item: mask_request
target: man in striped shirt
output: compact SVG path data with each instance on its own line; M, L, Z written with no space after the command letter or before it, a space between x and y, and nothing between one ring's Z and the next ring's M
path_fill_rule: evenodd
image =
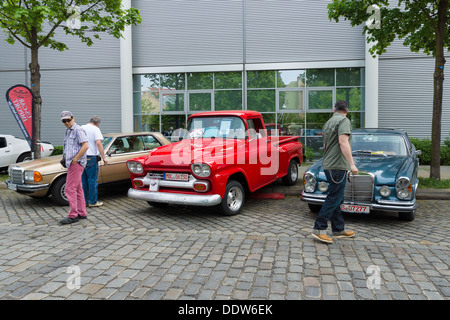
M79 219L86 219L87 215L84 194L82 184L82 174L87 162L86 152L89 146L85 131L80 126L76 124L73 115L70 111L63 111L61 114L61 120L66 127L63 150L63 156L65 159L65 164L68 169L66 179L65 193L69 202L70 209L69 212L68 217L60 221L60 225L69 224L79 221Z

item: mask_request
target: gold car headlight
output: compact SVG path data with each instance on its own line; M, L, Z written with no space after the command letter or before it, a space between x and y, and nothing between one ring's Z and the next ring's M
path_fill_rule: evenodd
M39 182L43 180L43 178L39 171L25 171L24 174L24 181L27 182Z

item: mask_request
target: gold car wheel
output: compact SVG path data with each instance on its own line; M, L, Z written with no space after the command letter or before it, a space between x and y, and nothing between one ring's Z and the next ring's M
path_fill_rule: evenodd
M66 178L64 175L63 177L61 177L53 183L51 191L52 199L58 204L63 206L67 206L69 204L67 198L65 194Z

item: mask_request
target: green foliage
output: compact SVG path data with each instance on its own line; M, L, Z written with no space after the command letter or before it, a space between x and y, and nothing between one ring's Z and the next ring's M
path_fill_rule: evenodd
M63 146L54 146L54 149L51 155L52 156L59 155L63 154Z
M309 162L314 161L314 152L313 148L305 146L303 146L303 150L305 158L305 162Z
M444 179L440 180L432 178L423 178L419 177L419 188L423 188L442 189L450 189L450 179Z
M422 139L414 138L410 138L411 142L415 145L416 150L421 150L422 154L419 155L420 165L430 165L431 159L431 140L428 138ZM450 133L449 136L445 139L444 144L441 148L441 165L450 165Z
M368 34L368 40L374 44L370 52L379 55L385 52L387 47L397 38L402 39L405 46L409 47L412 52L418 52L422 50L425 54L434 56L436 52L436 28L438 25L438 8L436 1L424 0L418 0L414 1L406 0L400 0L395 2L387 0L333 0L328 6L328 13L330 20L334 20L337 22L342 18L350 21L351 26L359 26L364 24L363 32ZM377 5L380 9L380 24L378 28L373 24L368 26L365 22L374 17L374 11L372 5ZM448 48L450 41L450 35L447 31L444 41L444 46Z
M6 41L12 45L17 41L29 48L40 48L42 46L61 51L68 49L66 44L54 39L57 29L63 29L65 33L79 37L81 41L89 46L93 45L93 38L100 39L100 33L106 33L119 38L127 25L135 25L141 23L141 18L139 14L139 10L135 8L131 8L127 10L122 10L122 4L120 0L106 0L100 1L84 0L80 0L76 2L80 9L79 19L82 26L78 29L72 29L66 26L66 21L73 16L74 12L69 10L69 5L67 1L53 0L37 1L0 0L0 28L4 30L6 34Z

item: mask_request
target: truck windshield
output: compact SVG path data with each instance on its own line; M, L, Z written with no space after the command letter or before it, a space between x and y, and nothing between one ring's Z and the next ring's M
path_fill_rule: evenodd
M189 121L187 129L189 133L190 138L215 138L238 139L245 139L245 131L246 131L244 123L242 119L238 117L231 116L229 117L201 117L193 118Z

